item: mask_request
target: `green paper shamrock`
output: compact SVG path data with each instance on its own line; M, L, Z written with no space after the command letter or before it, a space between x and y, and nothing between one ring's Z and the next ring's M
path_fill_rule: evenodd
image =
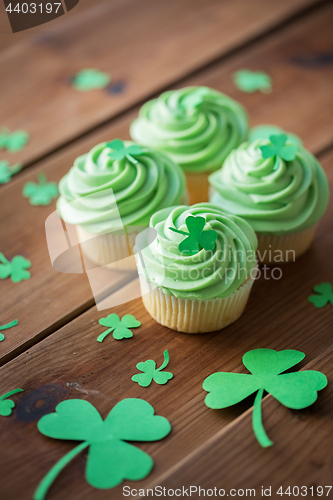
M61 402L56 408L56 412L42 417L38 423L38 428L41 433L51 438L83 442L66 455L52 468L39 485L34 495L34 500L43 500L47 492L54 480L64 467L79 453L86 448L90 447L88 454L85 474L87 482L93 487L103 489L112 488L122 483L123 480L139 480L145 478L153 468L153 460L149 455L126 441L156 441L162 439L170 433L171 426L166 418L154 415L154 408L147 402L140 399L129 398L121 401L112 409L104 421L93 405L84 400L74 399Z
M135 165L138 161L131 155L140 155L143 153L143 149L139 146L134 144L127 147L125 147L123 141L116 139L112 141L107 143L106 142L106 146L112 150L108 155L114 160L121 160L126 158Z
M22 166L22 165L18 163L12 166L10 166L9 162L4 160L0 162L0 184L8 183L13 175L20 171Z
M205 96L209 94L210 90L206 87L199 87L188 94L181 100L180 107L187 110L195 108L199 106L203 103Z
M272 135L277 135L285 133L288 141L294 143L298 146L302 146L302 140L296 135L290 132L286 132L278 126L272 125L257 125L259 126L252 127L249 132L248 138L249 142L253 142L259 139L268 139Z
M208 251L213 251L215 248L215 242L219 236L215 230L208 230L204 231L205 221L204 217L196 216L198 217L189 216L185 219L185 223L189 231L189 233L170 227L168 228L174 232L187 236L179 245L179 251L186 254L193 255L199 252L200 247Z
M258 90L264 93L271 93L272 83L271 79L269 75L263 72L259 71L257 72L245 69L237 71L233 76L234 82L237 88L242 91L248 93L252 93Z
M284 374L281 374L304 359L304 353L294 350L277 351L270 349L256 349L246 353L242 360L244 365L253 374L229 373L219 372L211 375L203 382L203 389L209 392L205 399L206 406L215 409L225 408L238 403L258 390L254 403L252 419L253 431L259 443L262 447L272 446L273 442L269 439L262 425L261 404L264 390L269 393L283 405L292 409L302 409L313 404L317 398L317 392L327 386L327 377L320 372L311 370Z
M9 416L12 414L12 410L15 406L15 403L11 400L5 399L19 392L23 392L23 390L19 388L11 391L7 393L0 397L0 416Z
M96 69L84 69L76 74L73 80L73 86L76 90L83 91L87 91L97 89L105 88L111 81L111 77L106 73L100 71Z
M271 145L260 146L262 153L263 158L266 159L277 156L282 158L283 160L288 161L294 160L298 149L297 145L293 144L285 145L288 139L286 134L281 134L277 135L271 135L269 138L271 142Z
M99 321L99 324L106 327L109 327L109 329L102 333L97 339L98 342L102 342L107 335L113 331L113 336L116 340L120 340L125 338L129 338L133 337L133 332L128 328L135 328L141 326L141 322L138 321L133 315L127 314L123 316L121 320L117 314L114 313L109 315L105 318L101 318Z
M26 131L22 130L18 130L14 132L10 132L7 128L3 128L0 133L0 149L6 149L12 153L19 152L25 146L29 139L29 135Z
M57 198L58 194L58 188L56 182L47 182L46 178L44 173L39 173L38 178L39 184L32 182L27 182L24 186L22 194L29 199L30 204L34 206L45 206L50 204L54 198Z
M318 294L309 296L308 301L312 303L315 307L320 308L324 307L325 305L329 303L333 306L333 296L332 285L329 283L324 283L317 285L312 289Z
M5 330L17 325L18 324L18 320L16 319L11 322L5 325L1 326L0 327L0 331ZM5 338L6 337L2 334L0 334L0 341L3 341Z
M21 256L16 256L10 261L7 260L4 255L0 251L0 262L3 262L0 265L0 279L5 279L11 277L12 282L17 283L21 282L21 281L29 279L31 276L30 272L25 270L31 268L31 262L23 257Z
M148 387L151 383L153 379L157 384L162 385L166 384L169 380L173 378L173 374L169 372L162 372L163 369L166 368L169 362L169 357L168 350L164 350L164 362L157 370L155 361L151 360L146 360L148 361L138 363L135 367L143 373L132 376L132 380L137 383L142 387Z

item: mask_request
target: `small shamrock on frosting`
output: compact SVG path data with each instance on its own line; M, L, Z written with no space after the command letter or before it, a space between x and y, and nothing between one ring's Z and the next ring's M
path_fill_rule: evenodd
M271 446L273 442L269 439L262 425L261 404L264 390L268 392L283 405L292 409L302 409L311 405L317 400L317 392L327 386L327 377L320 372L311 370L284 374L281 373L289 369L305 358L304 353L294 350L277 351L270 349L256 349L246 353L242 360L244 365L253 374L229 373L219 372L211 375L203 382L203 389L209 392L205 399L206 406L215 409L225 408L238 403L257 391L254 403L252 418L253 431L259 443L263 447Z
M120 139L116 139L107 143L106 146L112 150L108 155L114 160L121 160L127 158L131 163L136 164L138 161L132 155L140 155L143 153L143 149L140 146L133 144L129 146L125 147L124 143Z
M12 282L17 283L21 282L21 281L29 279L31 275L29 271L27 271L31 266L31 262L23 257L21 256L16 256L9 262L1 252L0 254L0 279L5 279L11 277Z
M77 73L74 78L72 84L75 89L81 91L88 91L96 89L104 88L110 83L111 79L109 75L96 69L88 68L89 69L84 69Z
M244 69L236 72L233 76L234 82L237 88L242 91L248 93L252 93L256 91L260 91L264 93L268 93L271 91L272 83L270 76L264 72L258 71L257 72L249 70Z
M148 387L151 383L153 379L157 384L162 385L166 384L169 380L173 378L173 374L170 372L163 372L162 370L168 366L169 360L169 355L168 350L164 350L164 361L162 365L156 370L156 363L152 360L148 360L144 362L141 362L136 365L137 369L144 373L134 375L132 378L133 381L138 383L142 387Z
M5 325L1 326L0 327L0 331L2 331L10 328L17 325L18 324L18 320L17 319ZM0 341L3 341L5 338L6 337L2 334L0 334Z
M0 149L6 149L12 153L19 152L25 146L29 139L29 135L26 131L22 130L18 130L14 132L10 132L7 128L3 128L0 132Z
M0 416L9 416L12 414L12 410L15 406L15 403L11 400L5 398L7 398L15 394L23 391L22 389L18 388L7 393L0 397Z
M313 290L317 293L314 295L309 296L308 301L312 303L315 307L319 308L323 307L329 303L333 306L333 296L332 285L329 283L324 283L314 286Z
M54 198L57 198L58 194L58 188L56 182L47 182L46 178L44 173L38 173L38 179L39 183L37 184L33 182L27 182L24 186L22 194L29 199L30 204L34 206L45 206L50 204Z
M9 162L4 160L0 162L0 184L8 183L13 175L15 174L21 170L21 164L16 164L12 166L10 166Z
M87 401L76 399L63 401L56 407L55 412L42 417L38 423L38 430L49 438L82 442L61 459L49 472L40 483L34 495L34 500L43 500L54 480L64 467L83 450L89 447L87 458L85 475L88 483L95 488L104 489L112 488L121 484L123 480L130 480L135 481L145 478L150 472L153 466L153 459L146 453L127 441L144 441L149 442L161 440L170 433L171 426L166 418L154 415L154 408L147 402L140 399L129 398L121 401L112 409L104 421L94 406Z
M273 157L281 157L283 160L288 161L294 160L298 149L297 145L291 144L286 145L288 138L286 134L281 134L277 135L271 135L269 138L271 142L271 145L266 145L260 146L263 158L266 159Z
M114 313L109 315L105 318L101 318L99 321L99 324L106 327L109 327L109 329L102 333L97 339L97 341L102 342L107 335L113 331L113 336L116 340L120 340L126 338L130 338L134 336L130 328L135 328L141 326L141 322L138 321L133 315L127 314L123 316L121 320L117 314Z
M215 242L219 236L215 230L208 230L204 231L205 221L204 217L196 216L189 216L185 219L185 223L188 229L189 233L170 227L168 228L176 233L181 234L187 236L179 245L179 251L186 254L193 255L199 252L200 247L208 251L211 251L215 249Z
M185 95L183 99L181 100L180 107L186 109L190 109L195 108L199 106L203 103L205 96L209 94L210 90L206 87L199 87Z

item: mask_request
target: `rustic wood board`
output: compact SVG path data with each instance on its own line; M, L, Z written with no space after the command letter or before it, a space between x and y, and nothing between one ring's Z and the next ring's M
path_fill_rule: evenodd
M260 449L251 431L250 413L244 413L252 405L251 400L221 412L208 409L204 404L205 393L201 388L203 380L210 374L217 371L246 372L240 360L245 351L261 347L302 350L307 356L299 368L305 368L309 362L312 368L321 369L331 376L332 346L332 306L319 310L307 301L313 286L324 281L333 281L333 264L332 260L333 234L330 230L333 208L332 201L319 229L315 243L309 252L295 263L283 267L283 276L281 280L261 279L255 283L247 309L239 321L220 332L202 335L179 334L157 324L144 309L140 299L117 307L112 310L121 316L126 313L132 313L143 323L130 340L115 341L109 335L102 344L95 340L102 330L97 320L104 315L92 308L0 369L0 394L21 386L26 392L15 396L16 406L13 416L0 421L3 451L0 457L0 467L6 480L0 484L1 498L30 498L38 482L56 461L71 449L71 444L51 440L37 433L36 422L43 414L48 413L62 400L69 398L87 399L96 406L104 417L119 400L125 397L142 397L153 405L157 414L167 417L173 425L172 433L162 442L139 445L153 456L155 464L152 474L143 481L130 484L135 488L163 483L170 487L179 486L178 466L184 471L186 482L196 476L207 486L213 478L217 485L222 484L216 475L217 465L206 458L215 474L211 476L208 466L197 476L192 466L194 457L208 456L210 449L221 457L220 442L227 447L223 462L232 476L234 463L240 477L234 485L231 480L225 484L232 487L242 486L241 458L243 453L245 464L253 463L245 478L253 471L254 476L248 484L278 484L279 479L285 484L293 479L300 485L329 481L331 472L328 468L332 458L331 416L332 392L330 388L321 393L318 403L303 413L289 412L268 397L264 404L265 427L276 445L269 451ZM48 498L52 500L67 498L84 500L122 498L122 486L110 491L93 490L84 481L85 456L81 456L68 465L54 484ZM175 376L166 386L152 385L145 389L131 381L137 362L153 358L158 364L166 347L170 354L169 369ZM321 159L333 187L333 151ZM296 479L286 475L287 463L303 467L297 474ZM285 460L282 475L273 480L271 470ZM314 450L314 461L302 455L301 442L308 454ZM307 437L313 441L306 445Z
M61 23L52 34L38 35L14 46L0 55L0 72L2 76L2 89L0 99L2 123L11 130L25 129L32 135L28 145L22 152L15 154L15 159L26 164L44 155L117 114L207 63L246 44L305 9L321 2L314 0L252 0L236 0L232 2L225 0L161 0L157 2L153 0L117 0L101 4L77 17ZM70 87L69 80L76 71L88 67L94 67L111 73L114 82L123 82L125 86L121 93L106 90L81 93Z

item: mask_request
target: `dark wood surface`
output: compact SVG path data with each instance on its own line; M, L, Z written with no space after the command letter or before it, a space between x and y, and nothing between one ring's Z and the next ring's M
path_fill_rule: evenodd
M299 412L287 410L269 395L263 403L264 426L275 444L271 449L263 449L256 443L251 427L252 399L226 410L214 411L204 406L203 380L216 370L246 372L240 360L247 350L260 347L302 350L307 356L298 368L322 370L330 380L333 376L332 306L319 310L307 301L313 286L324 281L333 281L332 234L333 201L325 214L312 249L295 263L284 267L281 280L259 278L254 286L247 309L239 321L220 332L195 336L180 334L156 324L143 307L140 299L104 311L96 309L86 274L58 274L51 266L45 239L45 218L55 210L55 203L45 207L32 207L21 195L24 184L42 170L50 181L59 181L78 157L100 141L116 137L127 138L129 125L138 112L140 101L169 86L208 85L233 96L249 110L252 124L274 123L300 135L306 146L318 156L333 188L333 88L333 9L329 3L300 1L173 2L129 1L83 6L76 16L57 21L49 34L39 31L7 43L0 55L0 66L4 91L0 94L1 124L13 128L25 128L33 134L30 145L13 157L29 167L0 188L0 249L8 258L20 254L32 261L32 279L18 284L0 280L0 325L17 318L20 325L5 332L6 340L0 343L0 395L19 386L26 392L12 396L16 404L12 417L0 418L0 496L1 500L29 499L39 481L55 462L72 447L72 443L54 441L39 434L35 423L65 398L88 399L105 417L115 403L126 396L144 398L172 423L172 433L162 442L139 445L153 456L155 465L152 473L143 481L128 484L137 489L160 485L170 488L195 485L207 488L256 488L259 497L261 486L272 487L274 499L278 486L333 485L333 403L330 382L313 407ZM92 500L122 498L122 487L104 491L92 489L84 480L85 457L84 453L65 468L49 492L48 499ZM111 72L115 79L125 79L128 85L123 93L116 96L98 91L79 95L64 84L67 75L88 64ZM143 388L131 381L137 363L151 358L161 362L166 347L170 354L170 366L175 378L166 385ZM142 323L132 339L117 342L109 335L102 344L95 341L103 329L97 321L110 312L134 314ZM244 94L233 87L232 73L241 67L268 71L274 82L272 94ZM108 288L118 300L136 285L132 274L111 270ZM1 159L10 157L1 151Z

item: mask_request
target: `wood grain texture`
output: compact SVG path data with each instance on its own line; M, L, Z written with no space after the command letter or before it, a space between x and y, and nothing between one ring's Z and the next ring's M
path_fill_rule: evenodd
M115 0L101 4L69 22L63 21L53 33L34 37L3 52L0 58L0 72L2 76L2 88L0 99L2 123L11 130L25 129L31 134L31 140L23 151L15 155L15 159L25 163L33 161L131 106L186 75L190 72L261 35L308 6L317 4L320 0L252 0L236 0L232 2L225 0L158 0ZM70 79L79 69L93 67L112 74L113 82L122 82L125 88L120 93L104 90L81 93L70 87Z
M265 427L276 445L270 450L260 450L252 433L249 414L241 415L253 404L250 400L224 411L213 411L204 405L203 380L215 371L246 372L240 358L249 349L264 347L280 350L293 348L304 351L307 359L298 367L303 368L310 362L313 369L321 369L331 376L332 346L332 306L319 310L307 301L313 286L324 281L333 281L333 264L332 259L333 235L330 230L333 208L332 200L312 249L295 263L282 267L283 274L280 280L260 278L255 284L245 313L237 322L220 332L201 335L179 334L157 324L146 313L140 299L111 309L121 316L127 313L133 314L143 323L130 340L116 341L110 336L101 344L95 340L102 330L97 320L104 315L92 308L0 369L0 394L20 386L26 392L15 396L16 408L12 417L0 421L3 452L0 456L0 468L6 480L0 483L0 495L3 500L30 498L39 480L73 446L43 437L37 431L36 422L42 415L51 411L62 399L73 398L87 399L95 405L104 417L117 402L126 397L144 398L154 406L157 414L167 417L173 425L172 433L162 442L139 445L154 457L155 466L151 475L139 483L130 483L135 489L161 483L179 486L177 468L184 470L184 479L189 481L198 474L203 485L211 483L213 477L217 485L223 476L220 468L218 478L215 461L201 471L192 468L197 452L211 450L221 455L220 442L224 442L228 449L222 462L230 473L229 487L248 487L245 481L251 472L256 475L249 479L249 485L256 484L292 480L292 475L287 476L288 463L292 472L299 465L295 481L300 485L329 480L332 451L332 391L327 389L312 408L299 413L288 411L267 397L264 404ZM49 499L92 500L122 498L122 486L110 491L93 490L84 481L85 456L81 456L66 467L50 491ZM170 354L169 370L175 375L165 387L154 384L145 389L131 381L137 363L151 358L159 363L166 347ZM321 160L328 173L331 189L333 185L333 151ZM277 465L283 467L283 474L275 479L270 476ZM231 467L235 462L240 477L232 483L236 473ZM306 451L311 457L301 455L301 442ZM242 455L249 469L241 469Z

